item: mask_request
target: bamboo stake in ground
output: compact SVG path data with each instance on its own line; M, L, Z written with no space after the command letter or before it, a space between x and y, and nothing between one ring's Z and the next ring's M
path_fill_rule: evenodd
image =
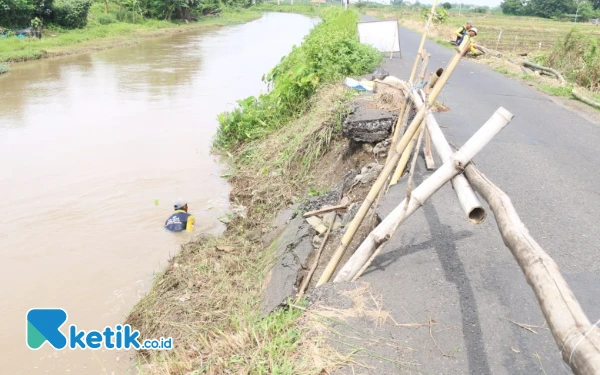
M432 6L428 19L425 25L425 27L419 47L417 51L417 55L410 75L409 81L412 85L416 73L421 52L423 50L425 42L427 38L428 32L431 25L438 1L439 0L434 0Z
M596 375L600 373L600 328L590 323L570 288L561 274L557 265L552 259L531 236L515 210L509 197L488 179L472 165L468 165L465 170L465 174L468 180L489 205L493 212L505 245L510 249L526 277L528 283L533 290L556 343L561 352L564 362L568 364L576 375Z
M329 281L345 251L353 238L371 206L393 170L401 155L408 143L420 126L426 112L426 108L422 107L417 113L415 117L397 145L395 149L390 151L392 155L390 159L381 172L346 231L342 237L340 246L336 250L326 267L317 284L318 287ZM433 88L431 93L428 98L429 104L433 104L435 100L450 77L461 59L462 51L454 55L447 68L443 73L438 82ZM469 44L465 44L462 50L466 50Z
M408 145L404 151L397 165L393 175L390 181L389 186L395 185L405 172L406 167L408 163L410 157L417 141L417 138L421 132L416 132Z
M449 161L445 163L435 172L415 189L408 203L406 214L402 215L403 207L406 203L405 199L371 232L340 271L334 281L350 281L368 260L373 252L381 245L389 240L399 225L408 217L424 204L426 200L430 197L446 183L455 176L462 172L462 170L479 151L489 143L494 136L508 124L513 115L501 106L488 121L455 153Z

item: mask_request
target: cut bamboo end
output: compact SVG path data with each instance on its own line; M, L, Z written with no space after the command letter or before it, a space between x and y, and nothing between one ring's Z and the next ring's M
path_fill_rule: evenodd
M476 207L473 207L469 213L468 214L468 219L470 223L475 224L481 224L487 218L487 214L484 208L480 206Z

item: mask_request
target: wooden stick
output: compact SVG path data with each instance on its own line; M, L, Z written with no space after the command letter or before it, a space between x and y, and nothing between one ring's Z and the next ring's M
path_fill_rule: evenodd
M582 375L598 374L600 370L600 328L591 325L588 319L562 275L556 263L541 247L530 234L518 215L509 197L495 185L473 165L468 165L465 169L465 175L471 184L489 205L492 210L505 245L509 248L524 274L536 297L556 343L562 354L563 359L571 368L575 374Z
M343 236L340 245L333 255L330 261L326 267L317 284L318 287L329 281L347 248L353 238L371 206L385 183L392 172L402 153L415 133L421 125L427 109L423 106L417 113L415 117L397 145L395 149L390 152L392 155L390 159L386 164L368 194ZM433 104L435 100L450 77L461 59L461 53L457 53L451 61L428 97L428 103ZM464 49L466 50L468 44L465 44Z
M432 6L431 11L427 20L419 47L417 51L417 55L410 75L409 81L412 85L416 73L420 55L425 43L428 34L429 28L432 23L433 17L435 13L435 10L437 6L438 0L434 0Z
M307 212L302 216L305 218L316 215L333 211L344 209L345 209L349 206L346 204L342 204L344 205L339 205L333 206L326 208L324 208L317 210Z
M321 254L324 248L337 217L337 215L335 215L332 220L330 224L322 242L316 254L311 268L307 274L304 278L298 292L295 302L297 305L304 295L306 290L315 271L318 266Z
M350 281L363 266L373 252L382 244L388 241L401 223L423 205L425 201L444 185L448 181L460 173L473 157L491 141L493 137L505 127L514 116L504 108L500 107L484 125L463 145L459 151L455 152L450 160L444 164L435 172L415 189L408 203L408 208L404 217L402 215L403 207L406 203L406 199L401 202L365 239L353 255L340 271L334 281Z

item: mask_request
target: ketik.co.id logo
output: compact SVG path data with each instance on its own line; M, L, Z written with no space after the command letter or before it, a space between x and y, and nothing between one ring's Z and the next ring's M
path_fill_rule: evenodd
M113 327L106 326L103 331L90 330L86 331L77 329L76 325L70 325L66 337L59 329L67 321L67 312L62 309L30 309L27 314L27 346L33 350L37 350L47 342L54 348L60 350L68 347L72 349L126 349L167 350L172 349L172 338L147 339L140 343L139 338L139 331L131 329L130 325L117 325Z

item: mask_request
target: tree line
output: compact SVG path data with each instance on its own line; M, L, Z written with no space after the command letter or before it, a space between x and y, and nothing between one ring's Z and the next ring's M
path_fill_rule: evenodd
M600 0L504 0L500 6L504 14L513 15L532 16L557 19L569 15L577 15L579 20L585 20L592 18L600 17Z
M81 28L86 26L89 9L95 1L101 3L106 9L107 17L102 18L106 23L117 22L116 18L108 17L110 3L116 5L120 12L126 12L128 21L135 22L140 19L147 18L166 20L192 20L198 16L216 13L223 7L230 7L234 8L247 7L252 4L252 0L105 0L0 0L0 29L7 28L35 26L31 23L40 21L44 24L52 23L65 28Z

